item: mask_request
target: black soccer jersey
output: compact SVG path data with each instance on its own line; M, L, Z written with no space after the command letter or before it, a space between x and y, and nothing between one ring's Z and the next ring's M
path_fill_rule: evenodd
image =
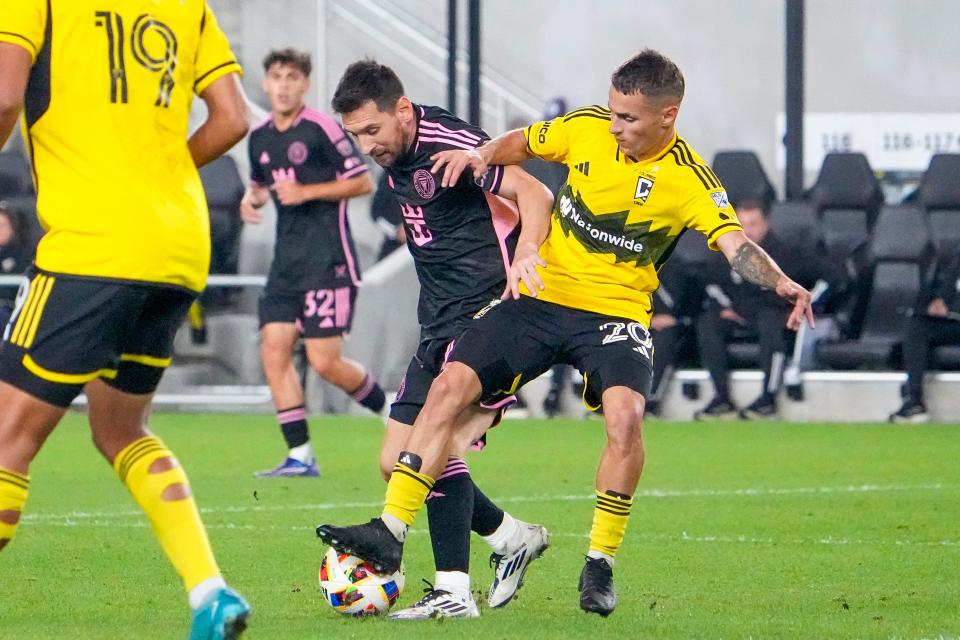
M274 201L278 215L274 256L266 288L276 292L297 293L312 289L328 279L348 274L355 283L359 282L360 272L348 223L346 200L337 201L311 200L295 206L282 206L274 194ZM269 186L285 180L295 180L305 185L350 178L368 171L352 141L331 117L306 107L291 126L285 131L276 130L271 116L250 134L249 153L252 182L262 186Z
M439 177L430 173L432 154L445 150L474 148L490 139L482 130L459 119L439 107L414 105L418 130L408 150L387 171L389 184L400 204L405 226L408 246L414 258L421 289L417 315L425 338L445 338L458 336L468 319L492 299L500 296L506 284L506 271L512 258L519 232L519 216L514 204L496 195L503 176L503 166L492 166L484 178L475 181L468 170L455 186L440 188Z

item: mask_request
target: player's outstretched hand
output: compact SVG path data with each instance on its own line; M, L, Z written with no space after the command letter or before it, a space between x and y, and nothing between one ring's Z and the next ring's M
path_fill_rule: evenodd
M436 174L442 169L444 170L441 180L441 187L447 188L456 184L462 174L468 167L472 169L474 178L479 178L487 172L487 164L480 152L474 149L468 150L449 150L436 153L429 158L435 162L431 169L431 173Z
M793 303L794 307L787 320L787 328L795 331L799 329L805 318L811 329L815 327L814 317L812 307L812 297L810 292L786 276L782 276L778 282L775 291L781 297Z
M241 201L240 208L241 219L246 223L251 224L258 224L262 222L262 214L258 211L258 207L255 198L248 192Z
M506 299L511 297L516 300L520 298L520 291L519 284L521 279L533 297L537 297L539 291L544 290L545 286L538 272L537 267L546 267L547 263L539 254L536 248L522 248L518 247L507 278L507 284L501 298Z

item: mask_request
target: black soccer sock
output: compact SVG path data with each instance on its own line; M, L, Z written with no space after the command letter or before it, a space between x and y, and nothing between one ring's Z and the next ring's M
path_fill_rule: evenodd
M427 499L428 517L432 545L437 571L457 571L468 573L470 550L470 527L474 506L474 488L466 462L462 459L451 457L444 471L437 480Z
M504 511L496 505L482 492L475 483L473 484L474 494L473 511L472 516L471 529L479 535L485 537L493 534L500 526L503 522L504 518Z
M299 406L282 410L277 412L277 418L284 438L290 450L291 449L306 444L309 440L308 428L306 416L305 406L301 405Z
M350 392L350 396L361 405L369 409L375 413L380 413L386 402L386 397L384 392L370 374L366 374L360 386L355 391Z

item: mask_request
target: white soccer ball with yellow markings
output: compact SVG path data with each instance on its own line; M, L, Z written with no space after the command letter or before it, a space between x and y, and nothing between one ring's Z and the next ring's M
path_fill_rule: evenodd
M320 588L325 601L337 612L346 615L356 616L377 615L385 613L397 601L406 581L402 569L390 575L378 574L371 564L355 556L340 553L329 547L322 561L319 571Z

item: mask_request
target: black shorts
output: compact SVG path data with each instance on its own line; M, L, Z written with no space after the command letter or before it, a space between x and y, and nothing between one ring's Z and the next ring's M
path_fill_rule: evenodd
M265 289L259 300L258 311L260 329L269 322L295 323L305 338L319 338L344 335L350 332L357 292L357 287L349 277L331 279L319 284L316 288L301 292L288 292Z
M476 315L472 324L457 341L448 360L464 363L476 372L482 385L482 402L492 404L515 393L522 385L536 378L555 364L569 364L578 368L585 376L584 402L590 410L600 409L602 393L613 386L625 386L647 397L651 387L653 347L649 332L642 324L635 321L567 307L521 295L519 300L496 301Z
M434 378L439 374L454 343L452 338L427 338L422 339L415 354L409 364L390 409L389 418L408 425L413 425L423 406L428 392Z
M86 383L98 378L121 391L133 394L148 394L155 390L165 369L171 362L174 335L197 295L187 290L171 286L132 283L49 273L32 269L18 296L16 307L5 329L0 347L0 379L46 402L67 408Z

